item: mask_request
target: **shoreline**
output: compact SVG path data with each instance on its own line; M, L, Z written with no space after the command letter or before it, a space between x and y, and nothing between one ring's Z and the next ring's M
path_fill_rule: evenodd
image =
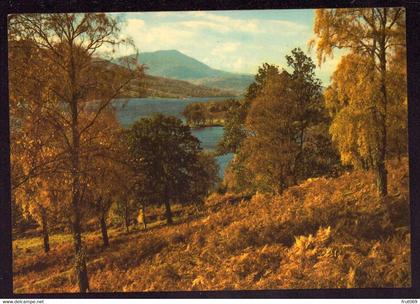
M208 128L211 127L224 127L224 124L222 123L214 123L212 124L206 124L197 126L193 125L189 125L187 124L190 128L195 130Z
M146 96L139 97L127 96L119 96L114 99L115 100L128 99L154 99L158 100L165 99L184 100L195 99L195 98L202 99L209 99L213 98L218 99L237 99L241 98L241 95L237 95L233 96L203 96L199 97L197 96L193 96L175 97L177 96L170 97Z

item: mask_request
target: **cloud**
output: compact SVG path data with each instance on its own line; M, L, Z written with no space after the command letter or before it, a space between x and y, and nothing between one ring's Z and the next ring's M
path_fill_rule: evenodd
M231 65L231 69L234 71L239 71L243 68L244 62L244 60L240 57L236 59Z
M130 28L133 29L138 29L144 27L145 23L144 20L135 18L132 18L127 20L127 29L130 30Z
M212 48L211 54L217 56L223 56L223 55L236 52L240 47L241 45L241 43L235 42L224 42L226 43L221 43L217 45L213 50Z
M268 36L276 35L279 36L285 35L292 36L308 30L307 26L299 24L295 22L283 20L274 20L270 19L266 20L253 18L249 19L242 19L231 16L219 15L211 12L197 11L191 11L189 12L164 12L142 13L138 14L136 18L132 12L126 23L127 24L125 32L137 43L140 49L144 49L180 48L184 45L192 45L198 42L203 45L195 47L200 50L204 45L211 47L213 55L222 55L222 51L228 52L238 49L230 42L225 42L215 48L215 44L226 39L232 39L231 35L241 35L242 39L246 39L252 43L257 41L266 42L270 42L274 39ZM219 32L218 40L213 39L213 46L209 40L212 31L216 36ZM156 21L156 16L160 18ZM186 40L193 40L189 42Z
M292 33L296 32L309 31L310 29L305 25L285 20L271 20L268 22L278 30L281 29L283 34L286 33Z
M306 52L307 42L312 36L312 26L313 16L309 14L294 13L281 10L266 14L262 11L244 11L243 15L241 11L225 11L217 12L209 11L163 12L130 13L124 14L125 24L122 30L123 34L131 37L141 53L142 52L169 49L176 49L217 69L246 73L256 73L258 66L265 62L281 65L287 65L284 58L293 48L299 47ZM335 60L326 62L316 73L325 81L335 68L340 55ZM316 57L312 53L312 58Z
M187 41L193 39L195 35L194 32L172 26L171 24L153 25L147 24L144 20L138 19L128 19L126 28L125 28L124 32L133 39L135 43L140 50L152 48L157 49L164 49L173 48L181 41Z
M228 26L210 21L206 20L190 20L192 21L187 21L179 22L179 25L193 30L204 29L209 29L214 30L220 32L227 32L231 30Z
M310 30L307 26L296 22L286 20L272 19L263 20L254 18L245 20L231 17L218 15L210 12L197 11L193 12L188 12L189 15L197 20L188 22L191 24L195 24L203 28L206 26L209 28L218 29L222 32L235 31L251 33L251 34L262 33L274 30L282 30L277 34L288 34Z
M167 11L157 11L159 12L154 12L154 15L158 17L167 17L171 15L172 13L173 15L173 12Z
M210 12L196 11L185 13L196 20L192 21L189 21L190 24L194 24L198 25L202 28L207 27L207 28L217 30L221 32L230 32L235 31L253 33L259 33L263 31L261 27L261 22L256 19L252 19L246 20L225 16L218 15Z

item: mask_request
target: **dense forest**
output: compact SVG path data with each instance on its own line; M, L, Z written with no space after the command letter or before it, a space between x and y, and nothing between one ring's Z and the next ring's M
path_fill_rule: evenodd
M147 75L145 67L129 57L116 68L97 59L100 47L114 48L128 43L122 36L119 22L108 14L48 14L10 15L8 43L11 143L14 292L76 292L257 289L411 287L408 173L405 11L400 8L320 9L315 11L314 38L309 42L318 62L298 47L283 56L288 64L282 68L273 63L261 63L254 80L242 98L191 104L184 109L185 124L180 118L158 114L141 118L125 130L118 122L113 102L118 96L131 96L134 82L142 90L160 90L161 80ZM214 153L202 149L190 127L223 124L224 131L216 155L234 154L221 181ZM327 85L316 77L316 64L323 66L335 49L346 50ZM196 89L186 86L183 94Z

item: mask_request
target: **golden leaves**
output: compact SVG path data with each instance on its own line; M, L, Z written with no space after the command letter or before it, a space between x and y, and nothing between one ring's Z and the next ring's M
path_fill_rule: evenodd
M370 189L373 177L364 171L355 171L336 178L320 178L289 188L280 196L270 196L259 193L246 203L230 204L235 194L213 195L202 218L170 227L155 227L149 231L127 235L119 231L115 238L118 244L106 251L94 250L99 240L97 233L85 239L93 255L100 255L103 261L90 265L91 287L96 291L141 291L246 289L327 288L406 287L410 286L410 253L408 193L408 165L406 157L401 163L396 160L388 163L390 175L390 202L386 209L392 214L400 210L386 230L380 230L380 224L386 221L386 216L379 213L374 189ZM50 257L65 263L72 263L68 257L71 247L68 240L56 248L56 256ZM45 290L69 291L76 282L67 280L54 287L54 281L46 282ZM20 256L15 260L20 269L44 260L32 255L24 257ZM15 276L20 289L28 277L35 281L40 279L40 273L22 273ZM44 274L58 272L62 265L50 263ZM27 290L36 290L40 287L25 286ZM385 234L389 235L389 239L380 239Z
M192 289L195 290L203 287L206 286L205 282L206 282L205 278L202 276L200 275L192 281Z
M400 88L395 88L389 80L399 73L406 74L404 60L400 60L403 67L387 67L387 60L394 66L396 57L401 58L404 51L405 42L402 33L405 33L405 11L401 8L372 8L360 9L342 9L316 10L316 15L314 27L316 38L312 40L312 45L317 44L318 63L324 61L326 57L333 56L333 48L344 48L351 52L343 56L332 77L332 83L325 92L325 101L333 120L330 129L330 133L340 152L343 163L365 168L371 167L371 163L378 161L383 150L387 153L398 154L405 149L405 138L401 136L406 130L407 118L400 115L398 119L394 116L394 112L405 113L406 109L402 102L406 96L404 80L400 79ZM388 147L383 147L382 128L385 124L386 128ZM391 110L393 105L398 104L398 110ZM383 86L388 97L384 97ZM399 123L389 123L396 119ZM398 133L403 140L398 140ZM401 149L395 148L403 144Z

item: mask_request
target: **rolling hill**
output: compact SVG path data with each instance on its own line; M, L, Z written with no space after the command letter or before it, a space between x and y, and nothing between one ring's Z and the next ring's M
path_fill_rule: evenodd
M146 73L141 81L136 80L131 82L129 88L122 94L118 97L127 97L131 98L146 97L175 98L198 97L230 97L238 95L238 92L227 88L226 89L222 89L215 87L210 87L199 84L194 84L190 82L165 77L155 76ZM95 60L98 64L107 65L109 69L115 69L117 68L121 69L127 68L117 61L109 61L102 58L95 58Z
M144 79L140 82L133 82L131 85L130 91L125 97L149 97L172 98L201 97L228 97L238 95L235 91L203 86L204 85L195 84L185 81L162 77L149 75L145 75Z
M157 76L187 81L192 83L198 85L225 90L233 91L237 94L242 94L246 89L254 80L254 76L249 74L238 74L215 69L214 69L203 63L176 50L159 50L161 51L139 53L137 60L142 64L147 65L147 74Z

